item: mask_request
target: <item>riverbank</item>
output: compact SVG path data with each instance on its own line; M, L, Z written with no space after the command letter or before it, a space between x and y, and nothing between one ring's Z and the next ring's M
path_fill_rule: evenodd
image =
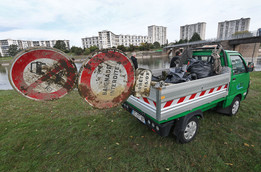
M199 132L195 140L191 143L182 145L175 142L174 138L171 136L163 138L153 132L120 107L104 110L100 110L94 109L81 99L77 91L73 91L68 95L59 100L46 102L36 102L25 98L14 91L0 91L0 101L1 105L0 114L0 171L114 171L157 171L261 171L261 164L260 155L261 121L261 72L254 72L250 74L251 76L251 86L247 99L241 103L241 107L238 114L234 117L230 117L211 111L204 112L204 119L200 121L200 127Z

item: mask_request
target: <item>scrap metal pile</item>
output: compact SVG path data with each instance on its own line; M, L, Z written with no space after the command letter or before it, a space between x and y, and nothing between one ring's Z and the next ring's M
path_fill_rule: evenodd
M212 61L204 61L196 59L192 57L192 50L190 49L186 49L180 58L177 67L169 68L169 72L163 71L161 75L156 76L152 75L152 80L157 82L162 81L166 83L171 83L175 84L188 81L199 79L211 76L220 74L222 69L220 58L219 54L223 47L219 46L213 50L211 55L212 59Z

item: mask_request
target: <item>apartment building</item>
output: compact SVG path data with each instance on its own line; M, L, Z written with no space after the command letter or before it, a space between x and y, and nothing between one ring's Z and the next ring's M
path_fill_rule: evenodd
M188 40L192 38L190 37L192 37L194 33L198 33L199 34L201 39L204 40L205 40L206 27L206 23L204 22L200 22L198 23L192 24L181 26L180 27L180 39L184 40L186 39Z
M1 56L6 56L10 55L8 54L9 46L13 44L18 46L18 42L19 41L10 39L6 39L4 40L0 40L0 50Z
M89 48L92 46L96 46L100 48L98 49L104 49L116 47L120 45L124 45L124 46L128 47L131 45L138 46L142 43L148 42L146 43L152 43L152 39L151 38L147 36L127 35L119 35L115 34L112 32L107 30L103 30L103 31L98 32L98 36L97 36L82 38L83 47L85 48Z
M38 41L22 40L4 39L5 40L0 40L0 52L2 56L9 56L8 52L10 44L11 45L17 45L18 47L18 49L27 49L27 48L40 46L47 47L54 47L54 46L58 40L52 40ZM70 45L69 40L63 40L65 43L67 49L70 49Z
M148 37L151 37L152 39L152 43L157 42L161 43L160 44L160 45L164 45L167 44L167 27L152 25L153 26L148 26Z
M243 31L247 31L249 30L250 18L243 18L234 20L219 22L218 24L217 39L227 39L232 38L233 34L237 32Z
M117 39L119 40L118 45L122 45L127 46L131 45L138 46L142 44L140 43L152 43L152 38L147 36L135 35L119 35L116 37L116 41Z

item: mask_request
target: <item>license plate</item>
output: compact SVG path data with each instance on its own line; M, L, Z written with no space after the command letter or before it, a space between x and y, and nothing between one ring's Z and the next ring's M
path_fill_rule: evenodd
M132 115L134 116L138 119L143 123L145 124L145 118L137 112L134 110L132 110Z

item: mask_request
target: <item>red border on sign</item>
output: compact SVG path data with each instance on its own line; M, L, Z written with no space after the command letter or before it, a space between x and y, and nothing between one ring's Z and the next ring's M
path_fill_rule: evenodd
M102 52L98 54L89 60L84 66L80 74L79 84L80 86L79 90L81 95L85 98L85 100L95 107L100 108L108 108L116 106L120 103L128 98L129 96L134 83L134 69L129 59L121 53L113 51L110 51L106 52ZM91 89L91 77L94 71L98 65L109 60L115 61L118 63L122 64L127 72L128 78L127 84L122 94L112 100L108 101L103 101L98 99Z
M10 77L15 88L16 89L21 93L27 97L38 100L48 100L57 99L63 96L69 92L73 87L76 79L76 72L77 70L71 61L61 54L60 53L53 50L45 49L35 49L28 52L26 52L16 59L11 68L11 77ZM27 85L24 80L23 75L26 66L33 61L39 59L43 59L41 58L45 58L54 60L63 64L63 66L60 66L46 74L34 83L30 85ZM65 67L67 68L67 80L64 87L57 91L50 93L42 93L34 91L33 88L34 88L42 82L58 72Z

